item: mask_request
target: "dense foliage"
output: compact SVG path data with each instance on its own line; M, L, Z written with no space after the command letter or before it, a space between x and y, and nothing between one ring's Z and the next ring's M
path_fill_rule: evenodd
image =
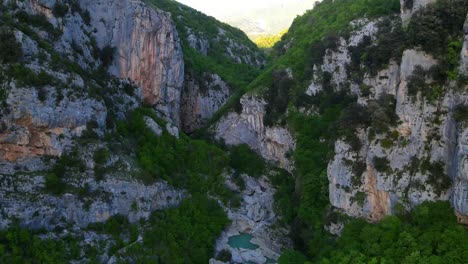
M319 261L324 264L341 263L402 263L406 264L427 263L468 263L468 230L458 224L449 203L443 202L436 203L425 203L415 208L409 215L389 216L378 224L370 224L362 220L354 220L347 224L342 234L336 242L336 248Z
M67 238L61 241L57 241L53 239L41 239L38 234L35 234L31 231L20 228L18 224L14 224L10 229L0 231L0 262L3 263L19 264L28 263L66 263L71 260L71 256L79 257L79 247L73 239ZM67 241L69 248L67 249Z
M182 203L178 208L157 212L152 215L149 221L150 228L145 232L143 245L149 249L149 253L157 255L160 261L155 263L178 263L182 264L189 263L208 263L210 258L212 257L213 249L217 237L228 223L228 219L223 210L214 199L196 197ZM149 256L145 254L141 256L146 260Z
M234 146L231 148L229 158L230 158L229 165L236 170L237 173L244 173L254 177L260 177L265 171L265 163L263 159L256 153L250 149L247 145L243 144L244 145Z
M228 223L225 213L215 200L198 195L185 200L176 208L158 211L154 212L148 220L143 220L138 223L130 224L124 216L114 216L104 223L93 224L88 228L101 233L111 235L116 242L111 251L126 262L139 263L207 263L212 256L213 248L218 235ZM143 232L143 241L134 243L138 238L139 230ZM124 247L125 251L117 251Z
M224 180L222 173L229 164L229 156L222 150L201 140L194 140L181 133L180 140L172 136L166 131L159 137L154 134L147 126L144 119L145 116L157 120L160 124L164 124L163 120L158 119L152 110L148 109L140 109L133 112L130 117L128 123L122 122L118 122L118 128L123 138L128 138L136 141L138 159L143 169L141 177L146 181L153 181L158 179L162 179L177 187L187 189L192 193L205 194L209 193L216 194L225 201L234 197L233 193L224 187Z

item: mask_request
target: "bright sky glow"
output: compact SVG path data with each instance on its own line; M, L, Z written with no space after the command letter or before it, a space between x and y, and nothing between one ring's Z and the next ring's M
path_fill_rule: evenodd
M177 0L177 1L189 6L209 15L217 18L221 20L234 16L241 14L244 12L249 12L253 10L264 9L268 9L272 7L285 6L297 4L302 4L312 6L316 0Z

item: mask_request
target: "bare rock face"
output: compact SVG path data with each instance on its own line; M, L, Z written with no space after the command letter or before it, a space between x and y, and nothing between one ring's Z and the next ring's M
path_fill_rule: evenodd
M216 138L224 140L227 145L235 145L246 144L259 153L265 159L276 163L281 167L289 171L293 170L293 165L291 160L286 156L289 152L295 149L295 140L287 129L280 127L265 127L263 123L263 117L265 113L265 101L254 96L245 95L241 98L242 110L241 114L231 112L217 123L214 128Z
M214 74L205 73L200 80L186 76L184 92L182 97L181 116L182 129L189 134L193 132L205 124L208 119L211 118L218 109L227 102L230 97L230 88L218 75Z
M464 128L460 127L459 129L458 144L455 151L454 161L453 168L455 172L454 179L454 189L453 194L452 203L456 211L460 223L468 224L468 128Z
M87 122L94 121L100 126L104 126L107 114L107 110L102 103L92 99L73 99L65 95L57 106L56 99L53 95L52 87L49 87L51 96L43 102L39 100L37 90L28 88L20 88L12 89L7 100L8 110L8 114L3 116L0 122L4 128L0 131L0 158L9 161L15 161L19 159L30 157L47 155L60 156L67 146L73 142L72 137L81 135L82 131L86 129Z
M465 35L463 47L461 53L460 73L461 72L463 74L468 76L468 15L467 13L467 18L464 25L464 31Z
M330 200L332 205L349 215L357 217L365 217L373 221L379 221L385 216L394 212L396 206L400 205L409 209L425 201L444 200L451 200L461 220L466 214L467 199L466 150L466 129L454 122L451 112L455 106L466 103L468 99L466 89L452 89L446 86L447 92L435 103L430 103L420 95L412 96L408 94L408 80L418 65L427 70L438 62L430 56L417 50L406 50L399 65L393 62L373 78L367 78L364 82L372 88L372 97L376 98L382 94L395 95L396 103L395 111L401 121L398 127L393 128L395 136L390 145L382 143L388 139L381 135L370 137L367 131L362 130L357 134L362 146L358 151L352 150L348 144L339 140L335 146L335 156L329 164L328 171L330 186ZM382 158L388 161L388 167L384 170L376 168L375 158ZM366 104L370 98L358 98L359 103Z
M175 206L187 195L183 192L175 189L163 182L147 186L135 180L114 178L110 177L107 181L95 182L93 178L82 177L79 183L86 182L89 187L88 192L93 194L93 198L89 201L76 194L66 194L59 196L43 193L44 178L40 176L23 175L0 175L2 204L0 220L0 228L5 228L11 223L10 219L17 218L23 226L34 229L43 228L50 230L58 226L64 226L68 224L73 224L79 227L85 227L91 223L102 222L117 214L128 216L129 222L134 222L142 218L147 218L153 211ZM76 187L80 188L80 184Z
M92 27L97 29L94 35L100 48L108 45L116 48L116 59L109 71L118 77L130 79L142 87L142 96L144 101L154 106L163 113L166 118L172 120L175 124L179 124L180 99L184 78L184 68L183 55L177 32L169 14L149 7L141 1L80 0L81 6L90 11Z

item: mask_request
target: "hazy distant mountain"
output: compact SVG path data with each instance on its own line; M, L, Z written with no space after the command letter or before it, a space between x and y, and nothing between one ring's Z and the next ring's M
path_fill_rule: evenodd
M234 13L229 16L224 18L225 22L241 29L251 37L254 37L262 35L274 35L285 29L289 28L293 20L297 15L301 15L307 10L312 8L315 1L286 1L283 4L266 6L260 9L252 10L248 12L238 13Z

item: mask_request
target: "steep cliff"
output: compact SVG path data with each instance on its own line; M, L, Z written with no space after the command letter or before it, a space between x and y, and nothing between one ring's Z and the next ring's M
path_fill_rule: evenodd
M266 63L265 57L243 32L189 7L172 0L146 0L152 5L171 13L181 38L182 47L184 51L185 71L185 80L183 97L183 105L181 113L182 119L181 126L185 132L191 133L204 126L218 109L225 104L232 95L237 93L256 77L259 71Z
M116 60L110 65L109 72L121 78L128 78L142 87L142 97L145 103L152 104L168 118L178 125L180 121L179 117L181 96L184 80L184 70L183 55L179 40L178 33L169 14L153 8L148 8L142 1L80 1L80 5L89 11L91 19L90 26L95 29L93 34L99 47L111 46L116 49Z
M214 130L216 138L221 139L228 145L237 145L246 144L259 153L265 159L274 163L280 167L290 171L293 169L293 165L288 155L290 152L294 151L295 143L294 139L288 130L279 126L269 127L264 126L263 120L265 113L265 101L254 96L245 95L241 98L242 112L239 114L235 112L230 112L215 125Z

